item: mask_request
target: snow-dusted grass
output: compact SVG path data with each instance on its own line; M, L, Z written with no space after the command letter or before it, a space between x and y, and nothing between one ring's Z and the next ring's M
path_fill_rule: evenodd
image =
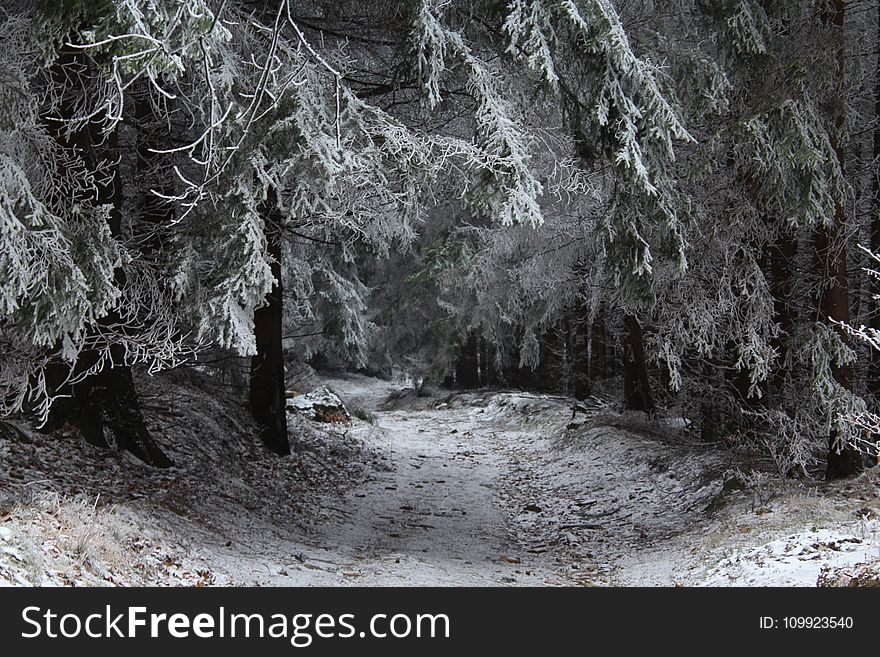
M878 540L878 523L873 521L851 523L848 527L844 524L836 524L827 528L804 531L767 541L760 545L728 550L729 555L707 570L702 583L709 586L727 586L731 585L752 586L780 585L789 586L815 586L823 570L835 570L880 559L880 544Z
M10 584L122 584L203 585L215 583L270 584L288 559L312 549L304 538L325 520L325 511L346 487L356 485L381 466L380 459L348 426L314 423L291 414L290 429L296 453L281 459L260 446L256 430L239 400L192 371L139 380L146 418L158 442L176 464L167 470L151 470L129 455L96 449L65 429L46 435L22 424L23 439L0 438L0 526L3 532L0 580ZM258 552L257 563L248 569L248 551Z
M4 512L0 532L0 584L46 586L75 584L92 586L149 584L163 581L160 572L165 555L153 550L138 532L131 512L114 506L99 506L99 498L66 497L52 491L44 490L28 496Z
M829 484L822 482L779 482L755 493L752 500L746 491L709 525L704 542L703 564L688 574L686 581L711 586L760 586L764 585L815 586L821 575L825 574L827 583L834 579L833 573L861 564L874 569L880 556L880 504L878 500L878 471L870 470L854 480Z

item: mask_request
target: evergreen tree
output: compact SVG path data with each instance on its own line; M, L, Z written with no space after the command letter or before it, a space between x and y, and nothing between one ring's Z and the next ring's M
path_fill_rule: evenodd
M824 466L828 477L854 475L876 406L876 359L852 333L871 341L879 313L863 267L877 244L877 54L852 45L877 39L878 2L871 0L735 0L628 3L604 0L342 2L121 0L2 2L0 100L0 412L74 424L89 442L125 449L154 465L170 465L143 425L135 388L138 373L192 362L209 347L251 362L247 399L266 446L282 455L290 450L285 411L286 368L293 360L386 371L397 365L466 387L504 384L555 390L581 399L615 390L626 409L691 416L708 441L748 442L772 455L783 474Z

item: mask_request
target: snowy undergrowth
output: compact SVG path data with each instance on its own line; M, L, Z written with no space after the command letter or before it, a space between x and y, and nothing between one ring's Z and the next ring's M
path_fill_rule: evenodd
M791 482L766 484L763 490L742 492L698 534L703 562L688 569L681 578L681 582L715 586L814 586L822 580L823 584L848 585L845 572L880 572L880 475L875 468L850 481L829 484L817 481Z
M846 585L875 581L880 570L880 473L875 468L850 481L831 483L809 480L784 482L771 474L769 464L755 463L753 455L721 450L701 443L685 431L687 423L648 420L639 414L616 413L597 400L588 401L586 412L572 413L570 400L522 393L492 393L479 398L459 396L454 404L485 405L492 422L502 428L511 465L505 492L516 533L529 543L525 549L532 554L550 553L579 572L580 582L629 585L787 586Z
M381 458L354 435L366 435L371 428L313 423L291 414L289 421L294 453L284 459L266 451L255 438L258 433L240 402L196 373L160 375L139 380L146 420L157 442L176 464L165 471L148 468L128 454L95 448L65 429L45 435L20 422L20 438L0 437L0 584L128 585L133 584L186 585L267 583L267 568L259 563L253 571L233 565L235 558L251 540L255 528L265 536L258 549L271 559L273 539L293 541L310 533L326 519L326 508L344 490L367 479L372 471L382 467ZM298 544L290 551L297 555L307 548Z
M722 491L724 471L729 467L730 455L690 443L682 435L634 416L614 412L596 400L574 413L570 400L547 397L537 399L510 393L493 400L495 422L504 422L505 435L518 438L505 444L513 464L507 477L506 496L515 511L512 520L518 534L529 539L528 552L535 554L549 553L579 572L578 579L585 584L615 584L621 558L688 532Z
M44 490L24 498L5 511L0 526L0 585L47 586L66 585L87 586L178 585L197 586L217 583L211 571L183 567L174 556L174 548L162 541L153 541L142 526L136 511L124 507L100 505L100 498L66 497L52 491Z

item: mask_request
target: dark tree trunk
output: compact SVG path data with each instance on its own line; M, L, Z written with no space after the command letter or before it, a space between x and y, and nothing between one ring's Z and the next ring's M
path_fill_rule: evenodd
M257 354L252 358L249 391L249 397L252 415L260 426L260 438L269 449L279 455L290 454L290 448L287 430L286 399L282 337L283 303L282 268L281 219L273 197L267 202L266 223L266 233L269 254L273 259L271 270L276 282L266 297L265 305L256 310L254 317Z
M470 334L465 342L462 346L459 356L456 362L456 382L459 387L464 388L477 388L479 384L478 359L478 348L476 334Z
M174 465L154 441L145 423L137 396L130 367L117 366L105 368L72 387L73 396L67 400L65 421L77 427L87 441L98 446L107 446L107 433L109 433L116 447L129 452L144 462L155 467L165 468Z
M719 368L714 364L704 363L701 368L706 384L702 391L703 397L699 405L700 433L701 440L708 443L719 441L722 426L721 413L717 399L713 397L712 393L718 379L724 379L724 375L719 376Z
M654 405L650 389L650 384L644 350L642 331L641 327L636 317L632 315L625 315L624 320L625 332L623 349L624 361L624 393L626 409L631 410L653 413Z
M579 298L575 307L575 318L574 323L575 331L572 349L572 365L574 385L574 395L577 400L584 400L591 395L590 374L590 353L588 337L589 313L585 300Z
M486 343L483 337L478 337L478 372L479 386L484 388L487 384L486 355Z
M876 163L880 162L880 58L878 58L875 73L875 95L873 143L873 160L875 164L873 171L870 234L870 248L873 253L880 255L880 167ZM868 366L868 389L874 395L880 398L880 350L872 349ZM880 300L871 300L869 326L876 330L880 330ZM878 4L877 13L877 28L880 32L880 4ZM876 263L871 263L872 268L878 268Z
M495 351L494 343L481 337L480 342L481 347L480 352L480 385L484 387L490 386L496 384L498 380L496 374L494 365Z
M478 387L485 385L485 344L482 336L478 336L476 340L476 364Z
M880 256L880 168L877 164L880 160L880 57L875 64L874 93L874 122L872 152L874 165L871 183L872 190L870 220L870 251ZM874 396L875 400L880 399L880 350L871 348L868 358L866 380L868 393ZM880 331L880 299L871 299L868 303L869 310L868 324L872 329ZM878 448L868 446L865 456L865 464L870 467L878 466ZM877 30L880 35L880 4L878 4L876 12ZM868 276L868 286L877 286L876 280ZM879 269L875 260L868 265L873 269ZM872 442L878 438L876 434L870 437ZM876 288L870 291L876 292Z
M700 404L700 440L707 443L713 443L717 441L719 436L718 430L717 413L717 407L710 403L705 402Z
M844 228L844 212L841 206L836 212L833 224L820 232L817 238L817 250L827 276L831 279L821 293L820 310L823 320L849 323L849 293L847 283L847 263ZM837 433L832 430L829 440L826 473L826 479L834 479L854 475L861 471L862 460L860 455L852 445L840 445ZM852 390L853 373L851 365L833 366L833 375L838 384L848 391ZM833 328L845 344L849 344L849 335L835 324Z
M848 323L850 318L848 281L847 277L846 218L844 205L842 201L837 204L832 222L828 227L820 231L817 237L817 249L824 274L819 303L820 314L825 321ZM830 436L825 479L835 479L856 474L862 470L862 457L852 445L840 445L839 436L833 430ZM833 0L826 11L825 20L835 28L837 71L838 80L842 82L845 73L845 67L842 30L844 26L845 0ZM844 127L844 111L843 99L838 96L835 102L834 115L835 130L832 136L832 142L840 167L845 167L844 149L838 138ZM852 390L853 371L849 365L834 367L834 376L839 385L848 390ZM835 323L834 329L844 343L849 344L849 335Z
M605 315L604 309L600 306L591 327L589 349L589 363L588 380L593 382L607 378L607 343Z
M92 396L89 392L92 384L90 379L75 385L65 385L63 382L69 371L66 365L53 365L47 367L46 376L50 388L60 395L52 404L46 424L42 427L42 431L51 431L67 426L73 427L87 443L97 447L107 449L111 448L104 431L104 424L99 407L90 402ZM82 362L84 355L80 355L78 365Z
M773 299L775 320L781 332L771 340L771 344L778 354L776 367L768 380L768 390L770 397L775 399L782 395L786 369L785 364L788 352L788 340L794 330L794 318L791 305L792 283L791 264L796 256L796 241L788 234L783 232L778 239L777 243L772 246L769 255L769 285Z
M751 408L757 403L757 396L751 395L752 385L751 372L748 368L736 370L735 372L729 372L728 382L735 393L737 401L742 408Z
M130 452L148 464L158 467L168 467L174 464L155 443L145 423L135 389L131 368L124 364L123 347L116 345L110 349L111 362L104 364L100 371L73 385L64 384L60 373L63 368L51 367L46 376L56 385L56 392L67 396L54 404L48 426L58 426L66 423L76 428L89 443L102 447L108 447L107 432L111 434L117 447ZM94 170L101 159L97 152L101 140L93 123L67 137L62 134L65 120L73 116L68 102L61 101L60 116L55 117L58 130L56 137L61 146L78 150L90 169ZM94 203L111 207L108 221L111 234L115 239L121 237L121 187L117 169L110 179L96 179ZM83 71L90 65L81 52L71 48L63 48L53 69L53 78L56 84L64 85L68 75L78 70ZM74 371L85 372L99 361L100 355L93 351L84 351L79 357ZM111 311L106 317L97 319L100 325L111 325L118 323L120 318L117 312ZM115 155L115 132L104 143L111 160ZM125 285L125 274L120 268L115 271L116 284L121 288Z

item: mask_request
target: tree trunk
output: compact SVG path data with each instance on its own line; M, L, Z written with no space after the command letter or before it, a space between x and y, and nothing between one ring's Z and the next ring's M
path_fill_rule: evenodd
M579 297L575 307L575 317L574 324L575 328L574 343L572 347L572 364L574 388L574 395L577 400L585 400L591 395L590 372L589 327L589 312L584 301Z
M85 431L109 431L118 448L129 452L144 462L155 467L164 468L174 465L154 441L145 423L137 396L130 367L119 366L105 368L74 387L77 408L85 422L84 436L89 439Z
M607 342L605 322L605 314L604 309L600 306L591 327L589 342L589 363L588 380L592 382L607 378Z
M623 348L624 356L624 388L625 404L627 409L649 413L653 413L655 409L650 389L650 384L645 357L642 330L637 318L631 314L624 317L625 335Z
M875 164L873 171L870 234L870 248L873 253L880 255L880 168L876 163L880 162L880 58L878 58L875 73L875 90L873 145L873 160ZM869 392L880 398L880 350L872 349L868 366L868 372L867 383ZM880 330L880 300L871 300L869 326L876 330ZM877 13L877 28L880 35L880 4L878 4ZM877 268L877 263L871 263L871 268Z
M495 346L491 341L481 337L480 368L480 386L485 387L495 385L498 380L494 365L495 353Z
M273 259L271 270L276 282L267 296L265 304L256 310L254 317L257 354L252 358L249 391L249 397L252 415L260 426L260 438L269 449L279 455L290 454L290 448L287 430L286 399L282 337L283 304L282 267L281 218L272 195L267 203L266 222L266 233L269 254Z
M722 434L722 430L727 428L722 420L722 410L718 402L717 394L713 394L720 380L723 384L730 384L730 372L725 370L724 374L719 374L719 369L714 363L704 363L701 368L701 373L705 383L701 392L703 398L699 403L700 439L705 442L712 443L719 441ZM734 387L738 389L736 379L740 376L738 372L733 382Z
M172 466L172 462L155 443L145 423L137 396L130 367L124 364L124 348L120 345L115 345L110 349L111 361L98 372L74 385L64 385L57 374L61 368L54 368L46 374L58 384L57 392L67 396L62 402L53 404L50 426L58 426L67 423L77 428L87 441L97 446L108 447L107 432L112 433L116 447L130 452L147 464L162 468ZM84 127L67 138L62 132L65 120L72 118L73 112L66 94L61 106L56 138L63 147L76 150L80 153L89 169L95 170L100 159L96 145L101 141L93 124ZM99 205L108 205L110 209L108 222L111 234L115 239L121 237L121 185L117 169L111 178L95 180L95 198L90 200ZM89 66L80 50L64 47L52 69L55 84L64 85L68 75ZM84 372L98 362L100 355L94 351L84 351L79 357L74 371ZM120 319L117 311L111 311L107 316L98 319L98 324L110 326L118 323ZM111 160L114 156L116 132L107 137L107 147ZM116 283L121 289L125 284L124 270L116 269L115 274Z
M462 346L459 356L456 362L456 382L459 387L464 388L477 388L479 384L478 361L478 348L476 334L470 334L465 342Z
M880 57L875 64L874 95L874 123L872 152L874 165L871 183L872 188L870 222L870 251L880 256L880 169L877 165L880 160ZM875 402L880 396L880 350L871 348L868 358L866 380L868 393L874 396ZM871 299L868 303L869 310L868 325L875 330L880 331L880 299ZM878 465L878 448L869 446L865 455L865 464L870 467ZM880 4L877 5L876 16L878 36L880 36ZM868 287L876 285L875 278L868 276ZM873 260L869 265L873 270L878 268L877 263ZM874 434L871 439L877 439Z
M838 201L832 222L827 228L820 230L817 239L817 249L825 279L820 293L819 308L824 321L848 323L850 318L847 270L846 227L845 207L842 201ZM862 470L862 457L852 445L841 445L837 433L832 430L829 440L826 474L826 479L835 479L856 474ZM837 76L841 82L845 72L844 52L841 32L844 25L845 7L844 0L832 0L826 14L826 21L836 28L836 44ZM842 170L845 165L844 151L839 136L844 126L844 111L843 100L839 95L835 102L834 129L831 142ZM838 384L848 391L852 390L853 371L850 365L833 367L833 374ZM849 335L835 323L834 329L845 344L849 343Z
M849 323L849 296L847 284L845 237L842 231L843 214L842 210L835 213L834 223L826 229L821 231L817 238L817 248L827 273L831 278L830 284L821 292L820 309L823 319ZM829 440L826 474L826 479L834 479L854 475L861 471L861 456L852 445L840 445L836 432L832 430ZM853 371L851 365L833 366L833 375L838 384L848 391L852 390ZM834 329L844 343L849 344L849 336L835 324Z

